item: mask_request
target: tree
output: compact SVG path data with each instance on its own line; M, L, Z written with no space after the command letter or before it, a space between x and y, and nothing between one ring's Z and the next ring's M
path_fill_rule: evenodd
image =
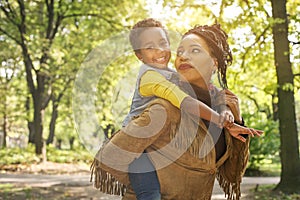
M23 69L22 71L20 52L18 47L12 42L6 42L0 39L0 46L2 47L3 51L0 52L0 103L0 120L1 124L0 129L3 133L3 143L0 143L0 146L6 147L6 136L12 136L8 133L11 131L19 131L24 128L26 129L21 122L26 120L26 117L22 111L24 108L24 102L26 95L26 89L24 92L24 87L22 83Z
M274 23L273 26L273 36L274 48L275 64L277 76L278 88L277 86L278 96L279 128L280 132L281 150L280 154L282 167L280 183L277 185L276 189L284 192L291 193L300 191L300 171L299 144L297 130L295 111L294 86L294 76L292 70L290 59L288 33L288 20L286 8L286 0L276 1L278 0L271 0L272 6L272 11Z
M1 72L0 81L1 88L3 91L3 93L0 98L2 103L3 108L1 108L2 113L1 113L3 116L1 122L2 120L2 124L1 126L3 133L3 143L0 143L0 148L2 147L6 147L6 139L9 126L8 117L9 119L8 108L8 101L7 97L8 97L9 86L13 76L14 76L15 71L9 68L6 68L5 70Z
M47 62L49 58L49 51L51 48L54 38L58 31L65 14L60 1L57 12L55 13L54 1L46 1L45 4L38 2L26 2L21 0L17 2L2 2L0 6L2 13L3 20L1 24L0 32L8 38L12 40L21 47L26 76L27 85L33 101L33 111L34 109L33 125L30 134L35 136L33 137L29 137L29 141L35 143L36 147L36 153L41 155L43 143L42 139L43 129L43 113L48 104L50 97L48 88L51 88L49 82L50 78L49 73L49 67ZM44 10L47 17L46 26L44 19ZM43 27L37 30L36 27ZM34 63L38 61L38 65ZM34 137L34 141L30 140Z
M0 17L1 15L0 30L1 35L6 40L10 40L14 42L21 48L23 61L26 74L26 83L32 99L27 105L28 110L31 110L29 105L33 104L33 118L32 123L29 121L30 132L29 137L29 141L35 143L37 155L42 153L43 140L44 114L50 100L54 101L54 107L53 112L57 112L57 99L63 92L68 85L59 88L54 92L52 85L57 79L69 84L69 80L61 80L63 76L73 79L79 66L81 56L75 57L77 62L71 62L76 64L71 67L73 74L64 74L61 76L57 76L57 72L63 71L59 68L63 62L67 66L68 61L65 56L62 63L56 62L57 53L62 52L63 46L56 43L58 39L63 43L82 30L90 41L85 41L91 48L93 41L124 27L120 23L124 15L124 11L118 11L123 4L118 1L96 1L92 0L84 1L66 1L62 0L56 1L52 0L40 1L29 1L20 0L16 1L0 1ZM79 49L86 44L81 44L76 40L72 40L72 44L68 43L68 47L74 47ZM58 113L53 113L54 118L50 127L54 131L55 119ZM91 38L97 34L98 38ZM97 30L99 26L103 29Z

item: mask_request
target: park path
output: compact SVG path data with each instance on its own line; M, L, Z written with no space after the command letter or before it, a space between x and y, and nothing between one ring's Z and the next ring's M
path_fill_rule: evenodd
M78 193L81 187L82 192L86 192L86 199L90 199L115 200L120 200L120 197L118 196L107 195L100 192L93 188L92 183L90 183L90 175L85 173L81 174L66 174L54 175L32 174L27 174L5 173L0 173L0 184L5 184L7 183L19 185L24 185L34 187L53 187L59 185L67 188L72 186L77 188ZM268 184L277 184L279 181L279 177L244 177L243 180L241 189L242 191L242 199L246 200L251 199L249 196L249 190L254 189L257 185ZM212 200L218 200L225 199L224 194L218 185L217 180L213 191L213 195Z

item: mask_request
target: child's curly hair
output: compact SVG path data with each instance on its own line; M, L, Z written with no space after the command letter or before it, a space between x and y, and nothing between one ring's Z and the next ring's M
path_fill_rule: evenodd
M216 58L218 62L218 76L219 82L222 88L227 88L227 81L226 76L227 66L231 65L233 59L231 51L228 43L227 42L228 35L226 34L224 30L221 29L220 24L215 24L210 26L206 25L200 26L202 25L197 25L193 28L191 29L183 35L183 38L188 35L191 34L195 34L199 36L205 40L207 44L210 49L212 56Z
M152 18L147 18L145 19L140 21L135 24L132 28L129 35L129 39L132 47L135 52L139 51L140 49L140 44L139 37L141 33L149 28L155 27L162 28L162 29L165 33L169 43L169 38L168 34L166 30L163 26L161 22Z

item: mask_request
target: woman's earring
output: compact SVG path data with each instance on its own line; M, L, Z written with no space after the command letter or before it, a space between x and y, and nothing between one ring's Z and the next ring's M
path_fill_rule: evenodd
M215 72L218 68L218 62L215 58L214 60L214 62Z

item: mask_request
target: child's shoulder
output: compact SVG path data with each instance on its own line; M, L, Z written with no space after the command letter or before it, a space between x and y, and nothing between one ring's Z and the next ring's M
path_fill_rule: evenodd
M176 73L176 71L168 67L166 68L157 68L146 64L142 64L140 67L140 73L144 73L148 71L155 71L159 73Z

